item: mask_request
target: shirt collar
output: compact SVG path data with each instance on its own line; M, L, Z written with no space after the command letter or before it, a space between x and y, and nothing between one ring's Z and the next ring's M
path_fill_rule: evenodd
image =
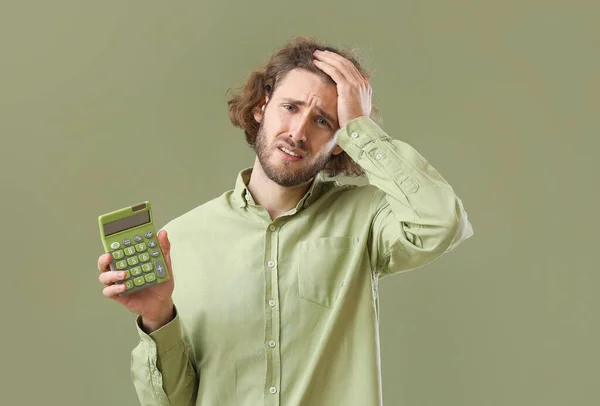
M233 195L239 205L240 208L244 208L249 204L255 205L253 197L247 187L252 171L253 167L249 167L240 171L237 176L233 193ZM303 207L306 207L316 200L320 195L323 178L321 172L314 177L314 179L310 187L296 207L298 210Z

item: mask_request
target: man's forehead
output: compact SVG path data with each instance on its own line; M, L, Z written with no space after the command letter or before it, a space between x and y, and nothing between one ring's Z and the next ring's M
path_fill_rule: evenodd
M286 75L274 91L273 98L288 103L312 107L325 116L328 120L336 121L337 103L337 91L335 85L327 82L315 74L310 72L299 72L293 70Z
M327 80L321 76L303 69L297 69L297 68L290 71L281 79L278 87L290 89L301 89L299 90L310 88L324 95L337 94L335 84Z

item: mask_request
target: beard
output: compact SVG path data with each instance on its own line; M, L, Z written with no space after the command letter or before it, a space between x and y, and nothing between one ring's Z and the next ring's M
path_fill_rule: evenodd
M267 136L261 123L257 136L254 149L263 170L269 179L281 186L286 187L292 187L301 185L307 183L323 170L330 158L333 150L327 151L314 157L300 145L289 139L285 140L289 145L302 151L302 159L297 161L289 161L282 159L277 159L277 163L269 162L273 155L278 153L275 143L269 144L267 140Z

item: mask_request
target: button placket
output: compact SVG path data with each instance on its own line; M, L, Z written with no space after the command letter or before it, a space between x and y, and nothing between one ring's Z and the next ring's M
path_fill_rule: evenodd
M279 261L278 253L279 249L278 238L281 228L273 224L269 224L266 228L265 266L264 271L266 287L265 292L266 296L265 300L266 304L265 311L265 352L266 360L265 391L269 394L271 400L266 404L273 405L279 405L279 396L270 396L276 394L280 385L281 379L281 373L280 369L281 365L280 354L277 343L279 339L281 321L281 317L277 303L279 295L279 277L278 273Z

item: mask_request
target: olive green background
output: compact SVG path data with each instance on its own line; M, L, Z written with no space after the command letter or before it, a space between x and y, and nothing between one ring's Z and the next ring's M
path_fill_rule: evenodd
M242 82L248 72L293 35L310 34L332 44L357 49L364 64L376 73L371 82L387 133L414 146L451 183L463 201L475 231L474 238L427 267L381 281L381 333L385 405L528 406L599 405L598 368L600 361L598 230L599 185L597 163L600 122L600 7L597 1L334 1L77 1L0 2L0 165L2 229L2 354L0 405L138 405L129 373L130 352L137 343L133 314L102 296L95 260L102 253L97 215L148 199L152 202L158 226L233 187L238 170L253 164L253 152L228 120L225 90Z

